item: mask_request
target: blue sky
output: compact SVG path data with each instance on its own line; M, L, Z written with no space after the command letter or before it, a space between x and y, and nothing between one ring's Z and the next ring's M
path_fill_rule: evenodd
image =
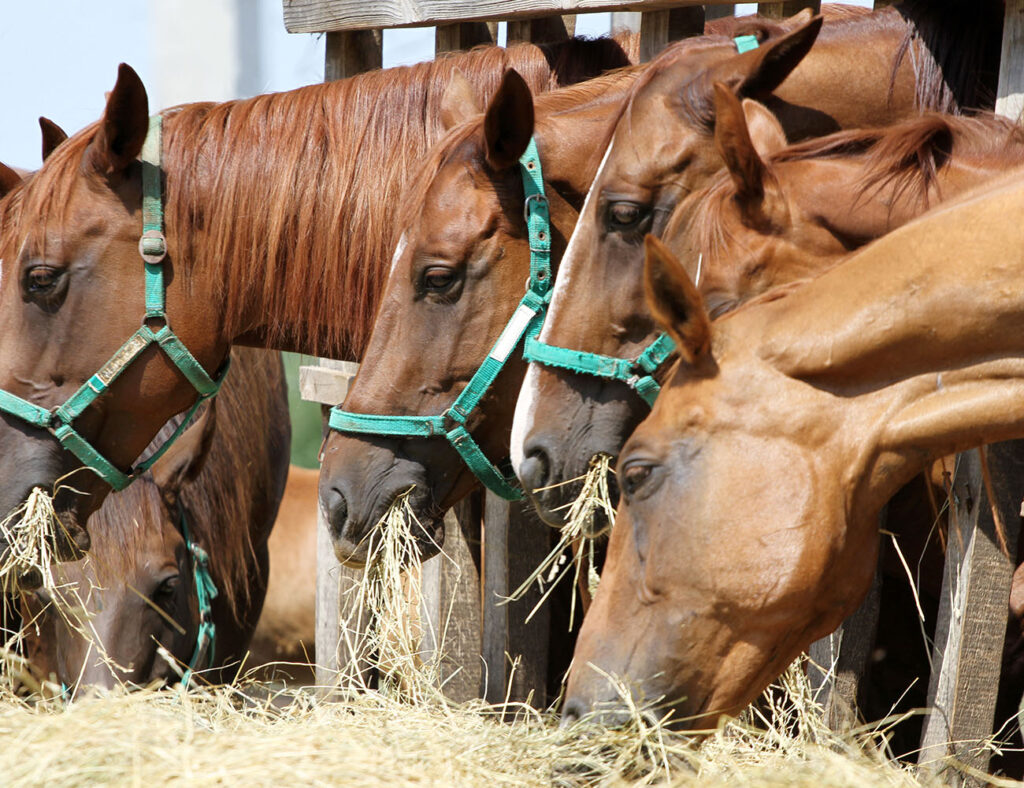
M103 107L104 93L112 87L118 63L127 62L135 68L147 86L152 110L166 106L169 100L161 95L153 54L156 48L185 58L196 43L154 29L153 11L157 3L165 4L173 0L38 0L31 2L6 2L0 14L0 45L4 77L0 82L0 104L3 108L0 129L0 162L33 169L39 165L40 140L37 117L46 114L71 133L99 117ZM257 11L258 66L245 94L285 90L322 80L324 44L322 36L287 34L282 22L282 0L237 0ZM407 64L433 56L433 28L384 31L384 66ZM577 32L583 35L601 35L609 31L609 13L578 15ZM189 101L223 97L203 94L203 84L196 84L185 91ZM741 3L737 11L751 13L757 6ZM212 5L229 3L233 0L206 0ZM871 5L870 0L855 0L858 5ZM194 26L202 26L202 17L195 19Z

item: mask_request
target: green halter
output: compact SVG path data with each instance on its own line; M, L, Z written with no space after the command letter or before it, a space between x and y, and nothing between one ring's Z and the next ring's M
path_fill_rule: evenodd
M191 538L184 506L178 501L178 507L181 532L190 555L199 611L199 628L195 647L187 669L183 674L181 682L184 687L188 688L193 673L198 665L205 663L206 669L213 668L215 656L214 652L216 629L212 616L212 600L218 596L218 590L209 570L209 554Z
M551 296L550 235L549 207L545 196L541 165L535 142L532 138L520 161L520 165L525 194L525 216L529 233L530 259L530 276L526 293L485 360L452 405L438 416L402 416L376 415L346 412L337 407L332 409L329 422L330 428L341 432L404 437L442 437L448 440L470 469L489 490L508 500L518 500L524 495L513 478L506 476L487 458L466 427L466 422L524 337L528 341L539 332Z
M660 391L660 386L653 374L672 354L676 348L674 341L666 333L662 333L634 359L627 359L551 345L538 340L535 335L527 337L524 346L524 358L528 361L568 370L575 373L599 377L624 383L635 391L649 406L653 405ZM733 38L737 53L743 53L758 48L759 44L756 36L746 35Z
M0 389L0 410L33 426L51 432L63 446L115 490L122 490L140 474L153 465L183 432L191 416L203 400L216 395L227 373L227 362L216 379L211 378L170 328L165 311L164 261L166 254L161 197L161 115L152 117L141 155L143 232L138 244L145 271L145 313L142 325L103 366L62 405L49 410ZM75 430L72 424L117 378L152 343L158 346L198 392L199 399L174 433L155 453L126 473L120 470ZM150 321L161 324L155 331L148 325Z

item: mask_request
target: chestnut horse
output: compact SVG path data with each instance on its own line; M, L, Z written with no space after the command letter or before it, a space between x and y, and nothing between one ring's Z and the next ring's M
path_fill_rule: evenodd
M192 369L210 375L222 365L234 341L348 359L361 356L392 245L391 207L429 143L441 135L442 100L454 72L460 69L477 91L489 96L509 64L522 68L537 91L629 63L617 42L601 41L479 50L412 67L371 73L347 80L221 104L189 104L163 112L163 210L166 217L166 315L197 363ZM142 316L143 280L138 251L142 194L140 152L149 130L149 105L143 84L131 69L123 65L101 120L60 145L30 182L5 201L0 248L6 282L0 290L0 388L41 414L67 401L135 331ZM165 355L149 346L75 422L74 427L116 470L128 468L167 420L196 401L196 389ZM110 489L97 475L77 473L84 465L45 430L5 413L0 418L0 514L13 510L37 486L50 491L57 480L75 474L56 491L55 506L70 538L57 547L62 557L80 554L89 545L84 523Z
M1024 435L1024 297L1019 284L1024 276L1024 224L1006 220L1024 210L1021 168L1003 180L941 207L893 232L803 287L770 292L713 323L685 268L656 239L649 240L645 282L652 312L678 344L680 358L654 408L622 449L618 470L623 493L599 590L581 629L564 712L569 721L594 708L620 714L624 704L606 676L623 677L637 702L658 704L680 723L698 728L743 708L811 642L835 629L857 606L872 583L879 544L877 513L898 489L936 457Z
M763 99L792 141L848 128L884 125L922 110L977 106L987 97L978 80L994 72L991 62L1000 47L1002 3L991 0L964 10L950 10L947 4L914 2L827 23L810 52L783 82L755 68L771 55L762 48L737 56L731 63L693 78L685 63L685 45L666 50L636 85L610 138L606 157L563 261L540 341L549 345L628 360L637 358L660 334L644 305L642 289L642 239L645 233L662 234L668 214L683 197L702 186L724 164L711 141L714 130L713 83L722 80L741 96ZM578 494L578 485L563 483L584 474L594 454L614 455L649 407L624 380L604 379L532 362L519 399L511 449L516 472L528 491L546 488L531 498L544 520L559 526L565 505ZM795 40L789 58L800 58L810 42ZM636 371L635 380L647 378L647 371Z
M239 347L232 352L233 370L219 397L137 484L110 496L88 522L93 545L88 556L80 562L63 564L56 569L59 592L36 591L23 599L23 617L28 622L26 644L31 662L41 673L66 686L146 685L155 680L175 681L196 657L195 671L209 682L231 681L246 653L263 606L268 574L268 542L285 486L290 436L285 378L279 354ZM209 575L218 591L209 611L216 631L210 644L200 644L197 576L202 579L199 547L207 558ZM174 663L160 654L162 648Z
M453 130L424 163L417 186L407 195L399 224L404 228L364 362L345 403L345 411L361 414L432 416L450 407L487 356L515 310L531 271L519 160L531 137L535 139L551 212L551 262L556 266L593 176L606 130L638 72L624 71L533 99L527 86L511 71L481 117ZM443 512L470 491L477 481L455 450L439 437L392 437L331 432L325 443L320 492L339 559L360 564L368 548L367 536L398 493L414 488L409 500L425 531L419 535L425 557L439 547ZM512 413L525 366L513 353L467 425L486 456L495 461L507 456ZM691 65L696 71L735 58L734 34L758 35L769 53L792 26L757 19L717 22L714 34L693 40ZM479 107L469 106L462 115L477 115ZM772 78L782 80L778 63Z
M716 143L727 171L704 189L689 196L678 205L664 231L663 240L674 254L687 262L691 277L700 272L698 286L711 316L717 316L776 285L820 274L859 248L924 213L931 206L1002 175L1008 169L1024 162L1024 133L1017 124L993 114L966 117L929 113L881 129L846 131L787 147L782 130L766 110L745 99L743 106L732 92L716 84Z

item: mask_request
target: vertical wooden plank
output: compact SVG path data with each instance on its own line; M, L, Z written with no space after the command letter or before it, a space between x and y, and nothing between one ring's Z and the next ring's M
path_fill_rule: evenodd
M1006 0L999 79L996 106L996 113L1016 121L1020 121L1024 105L1024 0Z
M473 22L440 25L435 28L435 51L439 53L467 50L482 44L495 44L497 40L497 23Z
M576 20L576 15L557 15L525 20L511 20L507 22L507 29L506 44L533 42L542 43L563 40L574 35Z
M889 7L899 0L874 0L873 7L875 10L882 8Z
M705 13L705 20L708 21L722 18L735 16L735 4L718 4L716 5L707 5L704 7Z
M521 502L507 502L488 492L485 499L484 520L484 567L485 597L483 615L483 658L486 669L484 695L489 702L501 702L506 696L515 701L530 701L539 709L547 704L547 679L550 613L545 603L527 624L525 619L541 597L535 586L519 601L508 603L502 601L531 574L550 550L552 530L538 519L529 506Z
M477 567L473 557L470 541L464 533L454 508L446 515L443 553L425 562L422 567L422 584L421 619L423 623L423 642L421 647L425 661L429 660L440 650L440 678L445 696L458 703L479 697L483 673L480 656L481 637L480 585Z
M669 10L669 25L668 34L669 42L689 37L703 35L705 23L705 10L700 6L686 7Z
M325 59L325 81L347 78L363 72L382 67L382 34L380 30L363 30L359 31L327 32Z
M641 14L640 35L640 62L648 62L658 55L669 42L669 10L646 12Z
M758 14L768 17L778 19L782 19L790 17L806 8L810 8L817 14L820 10L820 0L787 0L783 2L758 3Z
M1005 528L1006 546L1010 555L1015 555L1020 521L1020 503L1024 496L1024 441L1014 441L959 455L953 489L954 497L942 591L936 629L933 665L938 667L930 679L928 707L932 710L925 723L918 762L927 773L940 773L947 767L943 760L952 754L957 760L983 772L987 770L990 752L976 744L992 734L1013 567L1013 563L1002 550L993 511ZM981 451L987 452L991 491L991 500L983 478ZM956 771L945 776L958 780ZM961 782L975 784L964 777Z

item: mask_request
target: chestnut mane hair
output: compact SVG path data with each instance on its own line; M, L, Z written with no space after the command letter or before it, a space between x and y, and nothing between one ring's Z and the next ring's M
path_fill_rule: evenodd
M788 146L768 157L769 164L811 160L858 157L862 173L851 196L853 205L865 197L886 191L885 199L890 203L910 194L926 210L937 193L937 174L952 156L1005 157L1008 167L1024 163L1024 129L1008 119L987 112L972 116L956 116L934 112L930 112L883 128L846 130ZM691 225L701 247L713 253L725 243L723 214L736 189L729 173L723 173L701 193ZM672 224L685 220L679 211Z
M269 343L333 357L359 359L365 347L397 234L396 209L403 191L431 145L443 135L439 106L454 71L460 70L485 102L494 94L506 69L516 68L536 94L591 78L607 70L625 67L636 59L638 37L630 34L614 39L573 39L545 45L519 44L507 48L481 47L416 65L371 72L343 80L236 101L182 105L164 112L165 216L171 259L186 268L200 267L226 299L225 329L233 334L255 334ZM24 189L22 199L7 201L0 225L19 228L6 239L20 246L30 227L65 221L67 205L84 153L99 127L95 122L58 147ZM242 325L245 311L267 316L267 325Z
M253 583L267 581L258 575L252 532L254 509L279 492L271 489L277 482L279 458L289 453L290 435L286 382L279 352L240 347L232 350L233 367L215 401L217 410L216 432L199 476L184 485L179 498L186 513L190 535L210 556L211 571L219 591L237 612L239 600L247 600ZM118 583L129 566L145 559L141 531L158 527L169 515L158 486L148 472L122 492L111 494L89 521L90 532L103 534L102 544L111 547L92 554L101 581ZM150 450L162 444L184 418L178 415L164 427L151 445ZM177 511L169 514L177 525ZM190 576L182 582L193 583Z

